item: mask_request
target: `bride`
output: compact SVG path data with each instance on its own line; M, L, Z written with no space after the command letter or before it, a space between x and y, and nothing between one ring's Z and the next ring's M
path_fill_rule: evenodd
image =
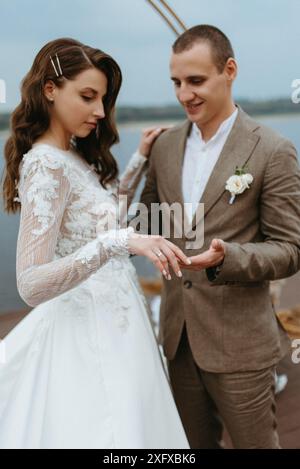
M20 295L33 309L4 339L6 361L0 367L0 448L189 448L188 443L174 403L168 380L164 370L146 307L129 254L143 255L150 259L166 277L170 276L169 266L181 277L177 259L188 264L189 260L175 245L158 236L145 236L134 233L133 227L108 229L116 215L117 195L127 195L129 203L144 170L146 158L159 131L144 132L139 151L134 154L118 184L117 165L109 150L118 138L113 116L115 103L121 84L121 72L115 61L108 54L71 39L58 39L45 45L37 55L31 69L22 82L22 100L12 115L10 136L5 147L6 168L3 188L6 211L15 212L21 207L20 225L17 248L17 284Z

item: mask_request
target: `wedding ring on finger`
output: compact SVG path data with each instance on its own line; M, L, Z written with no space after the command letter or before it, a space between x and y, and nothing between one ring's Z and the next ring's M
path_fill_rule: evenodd
M171 275L165 270L161 271L167 280L171 280ZM153 251L156 256L161 260L160 258L164 255L163 254L160 250L156 251Z
M157 255L157 257L161 258L160 257L164 254L160 251L154 253Z

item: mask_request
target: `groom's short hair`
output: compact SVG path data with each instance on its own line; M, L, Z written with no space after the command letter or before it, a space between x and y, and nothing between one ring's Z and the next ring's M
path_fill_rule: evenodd
M177 38L172 47L174 53L180 53L190 49L197 43L205 42L210 45L214 62L219 72L222 73L228 59L232 57L234 59L234 52L230 41L226 35L220 30L214 26L208 25L197 25L187 30Z

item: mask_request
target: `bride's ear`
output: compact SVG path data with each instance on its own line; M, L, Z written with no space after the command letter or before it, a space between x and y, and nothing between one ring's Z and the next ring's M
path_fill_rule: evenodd
M56 87L55 83L51 80L47 80L46 84L44 86L44 95L48 101L53 102L55 97L55 93Z

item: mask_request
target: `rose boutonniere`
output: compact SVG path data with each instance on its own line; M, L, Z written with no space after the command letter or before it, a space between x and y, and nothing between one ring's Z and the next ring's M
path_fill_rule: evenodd
M231 195L229 202L229 204L233 204L235 199L236 195L242 194L245 190L249 188L253 180L253 176L247 171L245 164L242 168L236 167L235 173L226 181L225 189L229 191Z

